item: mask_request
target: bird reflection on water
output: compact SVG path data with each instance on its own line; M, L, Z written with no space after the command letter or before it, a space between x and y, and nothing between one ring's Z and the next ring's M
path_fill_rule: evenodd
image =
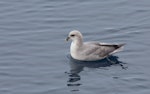
M67 73L69 77L69 78L67 86L75 88L71 90L72 91L80 91L76 88L74 87L76 87L80 86L82 84L79 82L81 79L81 78L79 74L85 67L90 68L101 68L108 67L112 65L120 65L122 69L124 69L128 68L123 66L123 62L119 61L117 56L110 56L106 58L100 60L94 61L82 61L74 59L69 55L66 57L68 57L70 66L70 71L71 72Z

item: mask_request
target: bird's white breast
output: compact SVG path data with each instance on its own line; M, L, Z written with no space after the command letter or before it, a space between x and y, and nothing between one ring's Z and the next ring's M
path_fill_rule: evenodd
M71 44L70 51L72 56L74 57L77 53L77 45L76 44L72 42Z

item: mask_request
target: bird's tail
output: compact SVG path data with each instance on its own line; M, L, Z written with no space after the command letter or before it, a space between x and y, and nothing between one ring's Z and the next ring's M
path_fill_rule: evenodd
M123 44L119 44L116 46L116 50L115 50L111 53L109 54L112 54L122 51L124 48L125 43L121 43Z

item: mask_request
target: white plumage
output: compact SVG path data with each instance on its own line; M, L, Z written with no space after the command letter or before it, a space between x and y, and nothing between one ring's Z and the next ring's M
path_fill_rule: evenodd
M89 61L99 60L104 58L108 56L113 54L114 53L118 52L122 49L125 44L111 44L107 43L91 42L83 42L83 38L82 34L78 31L76 30L74 30L70 32L66 40L68 41L70 38L72 41L70 48L70 53L73 58L78 60Z

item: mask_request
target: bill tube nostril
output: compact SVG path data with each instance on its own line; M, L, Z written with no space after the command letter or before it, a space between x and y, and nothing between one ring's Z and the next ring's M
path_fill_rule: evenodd
M70 37L68 37L67 36L66 41L69 41Z

